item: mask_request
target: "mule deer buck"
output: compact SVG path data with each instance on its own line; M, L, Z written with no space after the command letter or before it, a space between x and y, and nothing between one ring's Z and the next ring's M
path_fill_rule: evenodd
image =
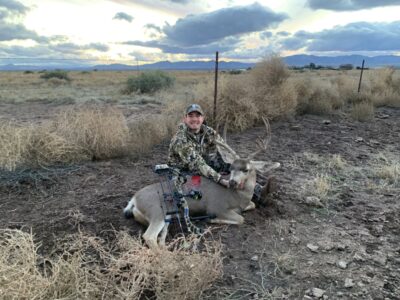
M270 138L270 127L268 121L263 118L267 133L264 139L259 138L257 142L259 149L245 158L240 158L233 149L225 144L217 143L217 147L225 162L231 163L231 168L229 178L229 189L207 178L202 177L200 188L202 194L202 198L197 200L186 197L190 214L195 215L201 214L206 215L212 215L216 218L209 219L210 223L229 224L243 224L244 218L238 213L255 208L255 203L251 201L256 183L256 178L257 172L266 173L281 166L279 163L272 163L264 161L256 161L252 159L262 151L266 151ZM165 221L166 215L160 202L160 196L163 192L159 183L156 183L143 188L136 193L124 209L124 213L127 218L133 215L136 221L149 226L142 237L150 248L157 248L158 245L164 246L166 237L168 230L168 223ZM159 242L157 244L157 239L160 233Z

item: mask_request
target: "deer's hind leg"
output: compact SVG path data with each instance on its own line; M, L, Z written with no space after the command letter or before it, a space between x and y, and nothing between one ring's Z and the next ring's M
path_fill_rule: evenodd
M158 248L157 238L161 231L165 228L166 224L164 220L164 219L161 220L151 221L149 226L143 235L143 238L148 246L152 249ZM162 237L163 235L164 237L164 231L163 233Z
M163 247L165 246L166 238L168 231L169 223L165 222L163 223L165 224L164 227L162 229L161 234L159 238L159 245Z
M243 224L244 220L243 216L242 216L233 210L230 210L225 213L222 214L218 214L216 218L212 219L209 221L210 223L219 224L231 224L236 225Z

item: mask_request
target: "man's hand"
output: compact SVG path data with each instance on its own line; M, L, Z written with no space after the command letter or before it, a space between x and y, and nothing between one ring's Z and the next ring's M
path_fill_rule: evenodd
M230 185L229 184L229 180L224 179L220 179L219 181L219 185L220 183L221 185L227 187L228 189Z

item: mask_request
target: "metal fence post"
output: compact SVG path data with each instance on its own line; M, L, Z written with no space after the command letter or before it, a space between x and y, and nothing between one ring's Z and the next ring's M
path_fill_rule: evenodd
M217 112L217 93L218 71L218 50L216 53L215 70L215 77L214 94L214 103L213 114L213 118L214 122L216 122Z
M364 68L364 64L365 60L363 58L362 64L360 76L358 88L358 93L360 93L362 78Z

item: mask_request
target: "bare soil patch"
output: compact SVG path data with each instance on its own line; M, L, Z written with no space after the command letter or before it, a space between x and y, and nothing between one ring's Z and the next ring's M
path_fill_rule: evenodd
M308 115L297 117L289 121L280 121L272 124L273 136L268 153L262 154L257 158L280 162L283 167L275 172L281 190L272 196L270 205L245 213L245 224L241 226L213 226L213 238L221 238L224 245L224 276L204 298L217 299L259 299L278 298L301 299L306 295L310 299L327 296L331 299L399 299L400 289L400 183L379 177L379 163L386 163L381 154L400 159L400 109L381 108L376 111L373 122L359 123L338 115L327 120L321 117ZM113 237L112 230L125 230L134 235L140 234L144 228L133 221L124 219L122 210L131 196L143 186L158 181L151 167L166 160L168 143L162 143L136 162L125 159L90 162L78 165L61 166L38 170L19 170L13 173L2 171L0 175L0 228L16 228L28 231L32 230L40 247L38 251L43 254L50 254L57 240L80 230L106 239ZM262 135L264 129L260 127L228 136L229 144L243 156L255 150L251 146L258 135ZM325 174L331 186L325 196L318 195L323 205L319 207L305 203L305 198L316 194L311 183L320 174ZM329 160L334 155L339 155L347 164L342 168L329 167ZM30 109L41 110L41 106L35 103ZM10 113L18 111L9 109Z

